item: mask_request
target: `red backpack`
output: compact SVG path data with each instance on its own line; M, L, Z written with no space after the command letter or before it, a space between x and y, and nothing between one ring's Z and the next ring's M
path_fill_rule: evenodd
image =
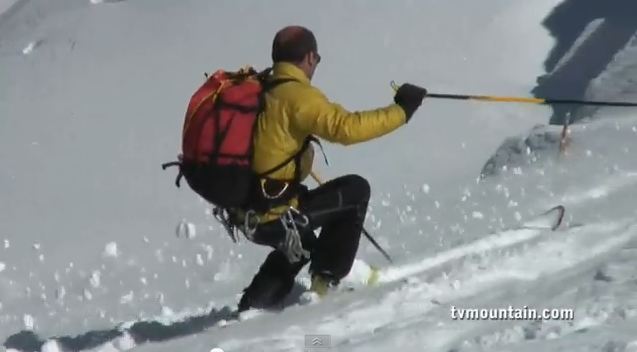
M265 80L270 70L257 73L251 66L235 72L215 71L193 94L188 105L183 126L182 139L182 153L179 157L179 161L162 164L163 169L177 165L181 168L175 184L179 187L180 179L183 175L193 190L209 202L221 208L245 207L248 203L257 178L274 172L292 160L294 156L266 173L258 175L252 169L253 143L253 135L258 116L263 109L266 86ZM280 79L266 84L268 89L292 79Z

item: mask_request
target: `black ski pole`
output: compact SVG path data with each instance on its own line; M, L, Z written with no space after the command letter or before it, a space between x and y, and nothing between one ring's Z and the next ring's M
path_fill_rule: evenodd
M393 261L391 257L378 243L364 227L363 227L362 231L363 233L376 249L380 251L385 258L391 263L393 264Z
M505 96L476 95L454 94L427 93L426 97L429 98L448 99L461 100L473 100L493 102L520 103L525 103L545 105L558 104L583 105L602 106L625 107L637 107L637 102L620 102L598 101L568 99L536 98L525 97ZM396 92L400 86L393 81L392 80L391 85Z

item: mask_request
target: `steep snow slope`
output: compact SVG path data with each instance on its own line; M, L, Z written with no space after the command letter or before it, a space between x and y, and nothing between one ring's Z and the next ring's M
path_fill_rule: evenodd
M557 0L512 3L502 0L481 4L466 0L445 3L400 1L372 6L364 2L279 2L275 8L262 2L137 0L94 4L83 0L59 2L24 0L18 10L0 19L0 36L0 226L0 339L27 327L43 336L72 335L140 318L234 304L267 251L247 244L234 246L213 221L206 206L187 189L174 189L172 172L161 172L159 164L177 155L184 104L206 71L251 63L261 68L268 64L270 40L276 29L293 22L315 29L323 59L315 82L332 97L353 109L374 107L391 101L390 79L420 83L434 91L527 95L552 42L539 24ZM474 183L482 165L505 136L520 133L547 119L548 109L542 107L427 101L408 126L376 142L351 148L327 146L332 166L322 170L326 177L358 171L373 183L373 205L367 224L402 265L419 262L443 250L470 243L560 201L574 208L573 221L591 225L566 231L561 238L542 233L510 259L496 251L485 267L521 267L519 273L499 273L493 269L477 275L470 264L454 263L455 277L434 275L432 292L420 272L413 279L303 307L293 307L282 315L263 315L224 329L161 345L149 345L140 349L209 349L218 343L232 350L279 349L298 349L305 333L327 331L342 350L379 348L411 343L414 351L426 345L446 350L476 336L487 340L500 329L492 324L455 324L447 337L432 341L430 336L442 335L434 320L445 319L449 304L535 303L552 296L569 297L559 284L562 279L587 291L597 264L618 253L628 256L625 263L616 257L609 268L630 266L630 251L621 248L633 240L634 162L630 154L634 144L634 121L626 119L589 126L575 132L571 157L560 161L549 155L542 164L478 184ZM617 294L629 323L634 302L625 297L631 274L619 270L617 282L603 289L611 296ZM197 228L194 238L176 238L173 231L183 217ZM368 263L381 264L382 258L365 242L358 257ZM454 279L472 288L467 290L447 288ZM536 266L537 258L553 257L556 261ZM586 293L580 306L587 307L595 295ZM591 329L593 338L610 334L600 329ZM381 318L396 305L398 313ZM434 307L425 301L434 298L440 303ZM494 349L506 343L495 338ZM546 277L546 286L534 287Z
M534 202L563 202L571 212L561 231L512 230L472 241L436 255L400 265L383 272L380 287L336 295L308 306L292 307L280 314L268 314L251 317L241 323L211 329L207 333L165 343L148 345L140 350L204 349L219 346L229 351L295 351L304 348L304 334L330 334L334 351L386 351L399 346L404 351L481 351L523 349L560 350L567 347L576 350L592 350L603 348L629 351L634 342L637 320L637 301L634 294L637 235L636 210L631 205L637 191L637 171L629 149L637 136L637 119L607 120L573 130L573 139L579 144L566 159L557 164L505 175L502 184L483 184L472 189L474 194L504 192L523 189L543 195L518 198L511 194L507 198L512 201L528 199L530 208ZM450 318L451 305L460 308L499 308L528 306L534 308L574 308L575 319L571 321L455 321ZM465 238L483 236L468 228ZM349 280L357 280L356 273L364 270L358 269ZM582 177L582 170L594 170ZM470 201L480 197L470 196ZM515 209L528 207L510 206Z

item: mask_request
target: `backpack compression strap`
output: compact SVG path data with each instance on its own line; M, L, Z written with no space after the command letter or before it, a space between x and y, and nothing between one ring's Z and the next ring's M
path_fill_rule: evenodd
M173 162L168 162L161 165L163 170L165 170L169 167L177 166L179 167L179 171L177 176L175 180L175 184L179 189L181 179L183 176L183 172L181 168L183 162L179 161L171 161Z

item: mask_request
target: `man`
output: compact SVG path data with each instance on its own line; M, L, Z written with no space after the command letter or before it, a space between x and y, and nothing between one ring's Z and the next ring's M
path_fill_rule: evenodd
M267 257L240 300L239 310L276 307L292 289L295 278L304 265L311 261L312 289L322 295L349 273L355 257L370 196L370 186L363 177L356 175L341 176L309 191L300 183L310 174L314 153L310 140L315 136L328 141L346 145L363 142L384 135L407 123L426 95L425 89L409 84L400 87L395 96L395 104L369 111L351 112L329 101L320 90L312 86L310 82L321 59L313 33L300 25L282 28L275 36L272 46L273 69L266 84L265 107L257 123L254 141L253 171L263 176L257 186L255 201L259 222L253 235L254 242L275 247ZM322 230L317 239L313 230L318 228Z

